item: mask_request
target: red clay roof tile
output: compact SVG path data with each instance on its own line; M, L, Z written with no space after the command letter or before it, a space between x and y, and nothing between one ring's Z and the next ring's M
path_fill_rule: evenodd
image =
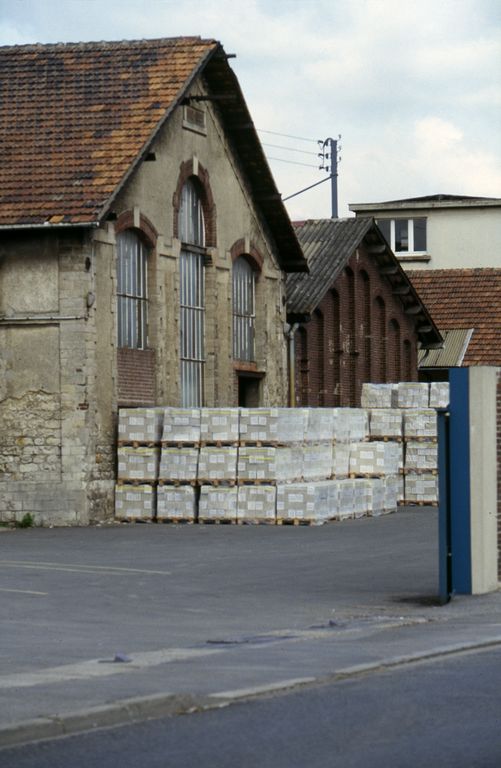
M478 269L424 270L407 272L412 282L438 327L442 330L474 328L474 331L462 365L501 365L501 269L477 268Z
M42 224L46 222L89 223L94 222L163 119L207 58L219 45L216 41L190 37L113 43L93 43L0 47L0 144L2 148L2 160L0 164L0 225Z

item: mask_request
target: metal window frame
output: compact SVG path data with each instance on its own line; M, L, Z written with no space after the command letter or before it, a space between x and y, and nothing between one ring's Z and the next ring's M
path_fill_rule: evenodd
M245 256L239 256L233 264L232 275L233 354L233 359L248 362L255 362L256 356L255 352L256 290L256 274L255 270Z
M148 345L148 260L149 254L148 249L134 230L125 230L117 235L117 344L119 348L147 349Z

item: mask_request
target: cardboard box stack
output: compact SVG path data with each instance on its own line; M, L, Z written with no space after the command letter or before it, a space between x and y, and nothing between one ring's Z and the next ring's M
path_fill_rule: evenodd
M120 410L118 422L117 480L115 491L115 515L118 519L126 521L151 521L156 517L156 491L155 487L158 476L158 471L163 414L163 408L127 409Z
M119 416L118 474L116 500L116 518L125 520L160 520L183 521L279 522L321 522L365 515L378 515L395 510L398 503L435 503L437 499L437 479L436 408L447 403L447 386L410 383L386 385L364 384L362 394L363 408L202 408L122 409Z

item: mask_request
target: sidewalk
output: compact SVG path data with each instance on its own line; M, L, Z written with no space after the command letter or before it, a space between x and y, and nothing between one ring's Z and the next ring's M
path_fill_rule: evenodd
M236 699L295 685L305 684L424 657L501 642L501 593L480 597L458 597L445 607L437 606L437 510L410 508L384 518L349 521L313 527L143 525L78 529L33 529L0 533L0 580L2 628L0 635L0 746L150 716L224 704Z

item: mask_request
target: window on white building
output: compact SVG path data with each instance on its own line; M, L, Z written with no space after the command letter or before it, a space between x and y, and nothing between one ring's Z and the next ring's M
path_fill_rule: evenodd
M203 211L200 196L194 182L190 180L182 188L178 227L181 242L180 267L180 348L181 370L181 407L194 407L203 405L205 350L204 338L205 329L205 232Z
M147 285L148 250L134 230L125 230L117 235L117 289L118 331L118 346L144 350L147 346L147 320L148 308Z
M232 288L233 318L233 356L235 360L250 362L255 361L255 282L256 276L255 271L245 256L241 256L235 260L233 267Z
M427 250L426 225L426 218L412 218L414 219L400 218L392 219L386 218L376 220L378 226L395 254L425 254Z

